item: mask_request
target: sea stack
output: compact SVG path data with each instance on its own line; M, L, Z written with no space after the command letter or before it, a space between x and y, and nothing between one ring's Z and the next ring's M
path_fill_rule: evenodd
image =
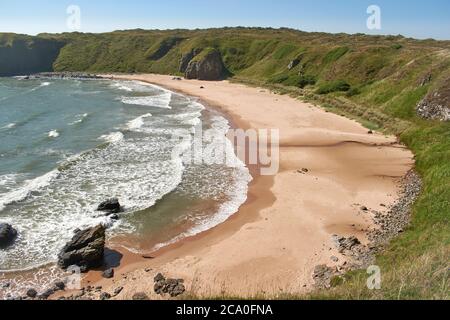
M58 256L58 265L65 270L71 266L76 266L80 267L81 272L86 272L91 269L102 266L104 258L105 236L106 228L100 224L99 226L80 231L67 243Z
M210 81L219 80L223 79L225 75L225 68L223 63L221 54L218 50L210 48L205 49L191 60L188 65L185 72L185 79L194 79Z

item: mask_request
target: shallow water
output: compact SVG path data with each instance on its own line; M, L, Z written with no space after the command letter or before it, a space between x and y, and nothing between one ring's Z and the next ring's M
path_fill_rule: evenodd
M223 137L229 128L227 120L217 113L206 109L195 100L158 87L130 81L83 80L23 80L12 78L2 78L0 85L0 221L12 224L20 233L14 245L0 252L0 271L5 272L34 268L54 262L59 251L73 235L73 230L102 223L110 227L108 237L115 239L127 238L127 242L115 244L127 246L132 251L150 250L211 228L227 219L245 201L250 175L244 164L232 168L222 164L188 164L180 154L191 146L192 138L187 142L172 138L180 129L193 135L200 125L204 130L210 129L214 136ZM118 197L125 209L119 222L114 222L94 211L100 201L112 197Z

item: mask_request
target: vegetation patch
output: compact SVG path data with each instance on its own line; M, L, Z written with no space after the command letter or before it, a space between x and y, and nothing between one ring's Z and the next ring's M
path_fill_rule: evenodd
M335 92L346 92L350 90L351 86L346 81L342 80L335 80L337 81L328 82L323 84L317 89L316 93L319 94L327 94Z

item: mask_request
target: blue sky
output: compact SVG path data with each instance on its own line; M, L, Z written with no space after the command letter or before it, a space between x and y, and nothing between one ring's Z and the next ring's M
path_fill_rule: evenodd
M66 10L69 5L78 5L81 10L81 32L101 32L137 28L150 29L197 28L233 26L289 27L309 31L313 31L380 34L400 34L417 38L450 39L450 0L430 0L426 1L400 0L165 0L161 1L151 0L22 0L0 0L0 32L12 32L34 34L42 32L69 32L66 21L68 17ZM374 4L381 8L382 30L368 30L365 22L369 16L366 12L368 6Z

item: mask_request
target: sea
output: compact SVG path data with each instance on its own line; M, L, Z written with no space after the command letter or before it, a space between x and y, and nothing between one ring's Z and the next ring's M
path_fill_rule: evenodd
M0 289L6 297L30 287L44 288L58 277L56 262L59 251L74 236L74 230L102 224L107 226L108 246L121 246L135 253L152 251L215 227L232 216L247 199L248 186L252 178L245 164L229 166L219 161L187 162L182 152L192 147L196 130L206 131L214 137L223 138L231 127L229 121L217 111L206 107L194 98L182 95L154 85L135 81L66 79L28 79L15 77L0 79L0 223L10 223L18 232L18 237L11 246L0 250ZM95 210L99 203L116 196L124 208L117 221ZM234 148L229 140L226 148Z

